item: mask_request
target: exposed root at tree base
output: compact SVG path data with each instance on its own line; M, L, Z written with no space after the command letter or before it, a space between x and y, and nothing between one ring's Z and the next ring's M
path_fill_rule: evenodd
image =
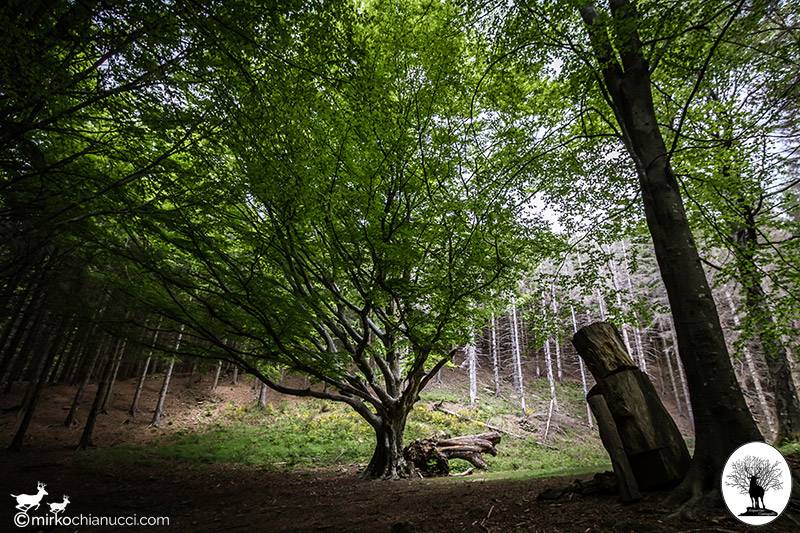
M675 519L693 520L695 511L715 507L723 507L723 502L720 490L705 472L701 472L696 469L691 469L686 477L664 500L664 505L668 507L678 507L668 518Z

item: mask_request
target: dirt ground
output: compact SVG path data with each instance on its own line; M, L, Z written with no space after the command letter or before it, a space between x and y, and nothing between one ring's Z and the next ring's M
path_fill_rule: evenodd
M15 502L11 494L36 494L37 481L45 483L48 494L39 509L29 511L29 515L49 515L46 503L60 502L65 494L71 499L64 516L121 517L169 517L169 526L155 527L133 526L116 527L26 528L31 531L124 531L169 530L195 532L257 531L278 532L458 532L462 531L599 532L711 532L750 531L754 529L738 522L725 508L700 511L692 522L667 518L671 510L660 506L664 493L647 493L641 502L626 506L619 505L614 494L566 497L555 500L537 499L542 490L569 484L574 478L510 481L484 480L474 477L384 482L358 480L354 468L272 471L234 465L200 465L173 464L169 469L145 464L100 463L90 452L73 452L82 427L62 427L74 390L66 386L46 389L23 453L0 451L0 531L14 531ZM187 389L185 375L173 381L162 428L148 428L160 382L157 376L148 382L141 406L142 414L130 422L126 414L135 383L117 383L110 413L101 417L94 441L99 447L121 442L146 443L174 431L202 426L205 417L232 402L243 404L253 402L254 394L246 381L233 388L228 380L214 392L209 391L210 378ZM18 425L15 413L5 410L19 402L21 390L0 399L0 438L5 449ZM800 517L786 513L772 524L758 528L758 532L800 531ZM81 413L85 414L93 397L90 389ZM280 400L270 392L269 401Z

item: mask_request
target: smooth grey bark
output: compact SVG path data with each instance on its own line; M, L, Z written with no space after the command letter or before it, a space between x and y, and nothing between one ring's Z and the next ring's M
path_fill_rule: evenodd
M526 411L525 396L524 392L523 377L521 358L517 328L517 319L516 306L515 302L512 302L512 320L511 324L512 336L513 359L514 363L515 387L516 386L520 396L520 405L523 415Z
M163 413L163 408L175 362L175 357L172 357L167 368L157 404L151 424L154 427L158 427Z
M221 373L222 365L222 361L220 360L217 365L214 378L211 389L212 391L217 389L216 388L218 387L219 379Z
M154 427L158 427L163 413L163 408L176 358L173 355L170 359L169 365L167 369L158 400L151 424ZM176 341L174 351L178 352L182 339L184 326L182 325Z
M585 365L582 358L578 356L582 384L587 412L587 418L590 429L594 427L593 426L591 407L588 401L588 394ZM574 306L570 304L570 307L573 325L573 334L578 332L578 326Z
M137 384L136 390L129 411L129 416L133 419L138 411L138 405L144 387L151 360L151 356L148 356L144 362L142 368Z
M491 340L492 360L494 377L495 391L495 397L500 397L500 379L499 375L498 352L496 335L495 318L494 314L492 312L491 319Z
M469 386L470 408L474 408L477 400L477 362L476 349L474 345L474 341L471 340L467 347L467 356L469 371Z

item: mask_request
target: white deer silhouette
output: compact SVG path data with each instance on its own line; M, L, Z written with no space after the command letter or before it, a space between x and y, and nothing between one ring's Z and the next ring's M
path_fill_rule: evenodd
M34 507L38 509L43 496L48 494L45 490L45 484L38 481L38 493L34 495L10 495L17 499L18 504L16 508L26 513L32 508Z
M63 495L63 501L59 503L48 503L51 512L55 515L59 513L64 511L66 506L70 503L68 495Z

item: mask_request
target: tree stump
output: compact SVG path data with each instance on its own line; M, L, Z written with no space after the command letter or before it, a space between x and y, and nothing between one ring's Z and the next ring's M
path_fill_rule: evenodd
M434 476L442 475L445 476L450 473L449 460L437 448L438 439L434 438L417 439L404 448L403 453L404 457L409 464L413 464L416 469L425 475Z
M450 459L457 458L466 460L477 468L484 469L488 468L488 464L484 460L481 454L486 453L497 455L496 445L501 441L501 435L497 431L483 434L464 436L446 439L428 438L416 440L404 448L403 453L407 461L415 466L423 475L448 475L450 471L449 464Z
M589 396L602 394L622 443L633 474L639 487L645 489L679 482L686 474L690 461L688 450L675 422L666 410L650 380L634 363L629 356L617 330L612 324L600 322L584 327L575 334L572 342L598 383Z
M641 495L623 444L610 411L603 396L599 391L599 387L594 386L587 396L587 400L596 419L602 443L608 452L612 462L612 466L617 478L617 485L621 502L628 503L641 499Z

